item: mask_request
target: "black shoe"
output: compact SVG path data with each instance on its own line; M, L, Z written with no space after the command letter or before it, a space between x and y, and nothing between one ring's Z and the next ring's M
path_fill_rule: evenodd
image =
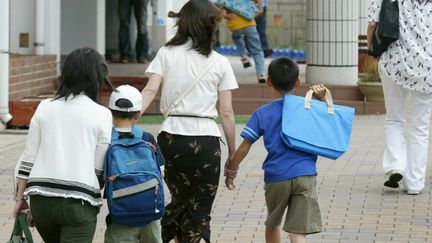
M245 56L243 56L242 58L241 56L241 61L242 63L244 68L246 68L251 67L251 63L249 57Z
M263 51L264 53L264 57L266 58L272 56L273 52L273 50L271 49L267 49Z
M387 180L384 184L384 186L391 188L398 188L399 186L399 181L401 181L403 177L403 175L399 172L395 171L397 172L391 172L388 181Z
M266 79L264 74L260 74L259 76L258 74L258 83L266 83Z
M137 58L137 63L143 64L147 62L145 61L148 60L144 57L141 57Z

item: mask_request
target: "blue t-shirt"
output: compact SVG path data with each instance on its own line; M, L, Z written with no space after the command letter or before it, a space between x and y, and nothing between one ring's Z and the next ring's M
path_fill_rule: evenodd
M317 175L316 164L317 156L297 150L288 147L281 138L281 130L282 110L283 100L279 99L257 109L252 115L241 133L241 136L248 141L253 143L263 136L265 147L268 153L262 167L264 171L264 182L275 182L290 179L301 176Z

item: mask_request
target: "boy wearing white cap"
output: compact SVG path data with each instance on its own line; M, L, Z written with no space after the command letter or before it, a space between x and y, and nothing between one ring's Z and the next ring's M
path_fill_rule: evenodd
M129 85L121 85L111 94L108 107L111 111L113 118L113 126L119 134L121 138L128 138L133 137L132 130L133 126L139 119L142 106L142 97L139 90ZM117 224L111 220L110 215L106 217L107 228L105 232L105 243L126 242L139 242L162 243L160 219L153 221L142 227L137 227ZM157 153L157 160L162 172L164 165L164 159L153 135L144 131L143 140L153 145Z

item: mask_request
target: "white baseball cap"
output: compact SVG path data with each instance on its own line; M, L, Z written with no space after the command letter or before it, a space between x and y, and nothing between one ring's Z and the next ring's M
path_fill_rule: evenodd
M132 86L128 85L121 85L114 90L110 96L108 108L112 110L120 111L125 112L134 112L141 111L142 107L142 98L141 94L138 89ZM119 107L119 101L121 100L126 100L130 102L130 105Z

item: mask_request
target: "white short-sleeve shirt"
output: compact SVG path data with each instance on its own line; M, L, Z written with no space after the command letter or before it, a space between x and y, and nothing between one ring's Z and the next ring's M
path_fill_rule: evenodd
M173 134L189 136L221 136L217 123L213 119L197 117L204 117L216 118L218 114L216 107L219 91L232 90L238 88L238 85L233 70L227 58L214 51L207 57L199 53L191 48L191 40L183 45L167 47L161 47L155 58L148 67L146 71L147 76L153 73L163 76L161 91L160 109L166 118L163 123L160 130ZM183 98L175 109L170 108L173 102L187 90L195 80L206 68L210 63L213 63L212 67L205 74L197 85ZM167 116L169 115L196 116L196 117L189 117Z
M399 39L390 45L388 50L381 56L380 65L381 75L386 75L397 84L411 90L423 93L432 93L432 0L397 0L399 5L399 23L400 35ZM370 0L368 21L379 22L379 16L382 0Z

